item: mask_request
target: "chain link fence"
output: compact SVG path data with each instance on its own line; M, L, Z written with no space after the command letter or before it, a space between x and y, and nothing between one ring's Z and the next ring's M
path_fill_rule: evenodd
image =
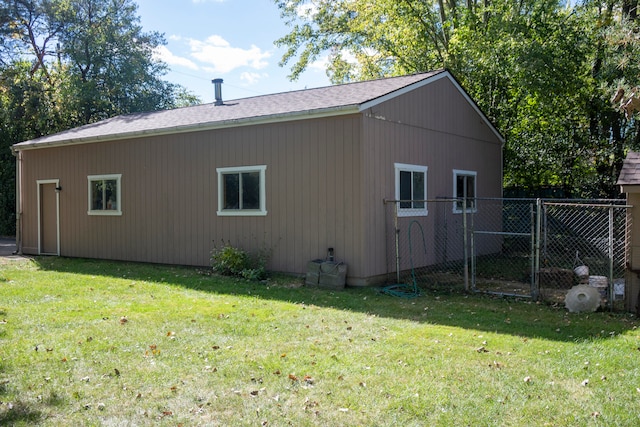
M407 201L386 201L387 221L387 284L414 284L423 289L454 290L465 290L531 298L554 302L562 302L568 290L582 281L600 289L604 302L612 308L620 300L621 307L624 291L624 273L628 255L627 236L630 231L631 219L624 201L550 201L538 199L436 199L420 201L426 203L427 213L417 217L403 209Z
M597 202L583 201L571 203L545 201L541 207L539 274L540 298L547 300L557 301L563 299L568 289L579 283L588 284L599 289L604 301L612 308L618 305L622 306L625 288L624 275L629 252L627 244L631 225L631 217L623 201L611 201Z

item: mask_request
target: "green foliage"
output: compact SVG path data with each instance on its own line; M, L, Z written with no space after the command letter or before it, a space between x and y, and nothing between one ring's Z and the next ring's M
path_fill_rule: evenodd
M327 71L333 82L341 82L449 68L505 137L504 185L525 187L559 186L569 195L584 197L618 197L616 181L626 151L640 148L640 121L634 117L627 119L609 100L619 87L629 89L637 84L640 67L640 31L636 0L568 2L554 0L430 1L402 0L356 0L347 2L315 1L312 6L305 0L274 0L292 31L275 42L286 49L281 65L294 61L291 77L295 78L313 62L327 56Z
M214 243L214 248L211 253L211 261L213 270L222 275L235 276L243 277L248 280L262 280L267 277L266 267L266 263L268 259L264 251L255 254L247 252L240 248L232 246L229 242L223 242L219 249Z
M241 275L242 271L247 267L248 256L244 250L231 246L229 242L225 245L224 241L220 248L215 247L211 254L212 266L215 272L225 275Z
M11 156L10 148L13 144L117 115L143 111L150 111L199 103L198 99L181 87L163 80L167 67L154 57L154 51L166 42L161 34L143 31L140 25L136 3L132 0L7 0L0 3L0 157L0 234L11 235L15 234L15 159Z

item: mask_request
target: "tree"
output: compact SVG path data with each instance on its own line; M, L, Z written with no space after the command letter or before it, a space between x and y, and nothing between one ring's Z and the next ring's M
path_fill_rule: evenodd
M638 129L620 121L625 118L610 105L611 86L621 71L611 64L614 57L638 66L640 58L625 40L634 39L638 29L628 24L635 21L636 0L611 1L604 3L589 1L573 6L559 0L524 0L516 2L508 0L354 0L332 1L276 0L283 17L293 29L275 43L288 48L281 61L282 66L294 60L291 77L295 79L311 62L327 57L327 71L333 82L340 82L424 71L445 67L452 70L479 105L505 136L505 186L538 187L550 185L562 187L569 196L616 197L615 178L624 154L638 136ZM624 22L625 30L618 29Z
M3 218L0 222L0 234L10 234L14 232L15 161L10 154L10 146L18 142L121 114L170 108L197 103L198 99L183 88L162 79L167 65L158 61L152 55L153 50L165 42L163 36L154 32L144 32L136 15L137 6L133 0L5 0L0 3L0 134L0 210Z

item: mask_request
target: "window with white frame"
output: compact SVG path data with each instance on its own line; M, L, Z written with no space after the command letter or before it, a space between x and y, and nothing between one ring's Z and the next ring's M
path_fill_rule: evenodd
M477 172L473 171L459 170L453 170L453 197L458 200L454 201L453 212L456 213L463 213L464 200L466 199L466 210L470 212L475 212L476 208L476 184Z
M220 216L266 216L265 177L266 165L250 166L219 168L216 169L218 177L218 209L217 214Z
M428 214L426 201L427 193L427 172L428 168L424 166L395 163L395 196L399 203L398 216L425 216Z
M88 215L122 215L121 204L121 174L109 174L107 175L92 175L88 176Z

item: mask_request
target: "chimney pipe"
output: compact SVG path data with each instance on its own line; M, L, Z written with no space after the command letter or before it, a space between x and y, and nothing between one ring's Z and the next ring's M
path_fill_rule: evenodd
M212 82L214 84L215 88L215 101L214 105L218 106L223 105L223 102L221 90L221 86L223 82L223 79L219 78L215 79L213 79Z

